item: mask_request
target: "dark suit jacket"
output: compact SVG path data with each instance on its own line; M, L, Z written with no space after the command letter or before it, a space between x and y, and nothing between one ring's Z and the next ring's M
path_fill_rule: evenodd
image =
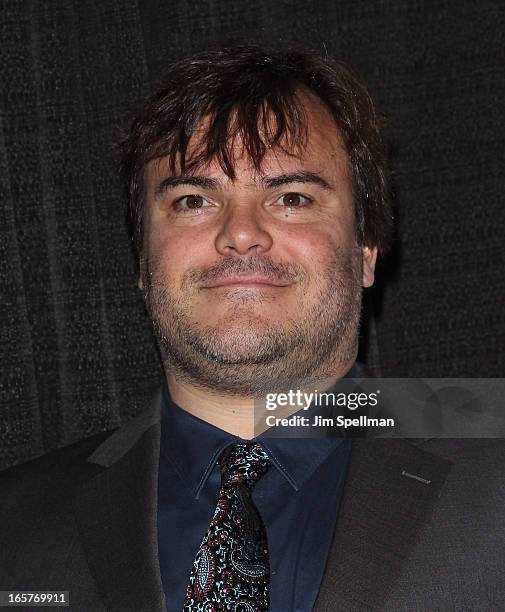
M356 439L353 444L349 470L332 545L315 610L319 612L365 610L439 611L505 610L505 440L434 440L422 441ZM160 403L158 399L147 411L112 433L102 434L0 473L0 590L70 590L70 609L79 611L150 612L165 610L157 549L157 479L160 432Z

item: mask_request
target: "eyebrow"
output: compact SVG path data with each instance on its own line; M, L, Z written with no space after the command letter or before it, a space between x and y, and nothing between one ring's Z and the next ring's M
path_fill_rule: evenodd
M264 177L261 182L264 187L272 189L291 183L312 183L326 190L332 190L331 186L323 177L316 173L308 171L302 171L293 173L285 174L272 177Z
M217 180L208 177L193 175L179 175L177 176L171 176L164 179L157 185L155 192L155 197L159 196L169 189L172 189L181 185L185 185L197 187L204 189L217 190L220 184Z
M260 186L266 189L274 189L288 184L297 183L311 183L320 187L326 190L333 190L332 186L320 175L316 173L308 171L297 172L268 177L262 177L259 182ZM158 197L166 191L181 186L192 186L204 189L215 190L219 189L222 185L218 180L208 177L197 175L176 175L167 177L160 182L155 191L155 197Z

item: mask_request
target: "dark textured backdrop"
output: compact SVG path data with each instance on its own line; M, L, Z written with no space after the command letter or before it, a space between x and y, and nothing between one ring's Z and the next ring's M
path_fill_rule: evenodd
M120 190L115 176L113 142L129 105L143 94L169 61L224 41L262 41L312 46L351 63L367 80L380 109L391 118L390 134L401 242L369 301L376 313L364 350L370 365L385 376L503 376L505 359L504 288L504 60L505 3L501 0L406 0L258 1L78 0L0 1L0 184L2 215L0 242L1 319L0 356L0 466L6 466L113 426L131 417L141 407L141 399L161 375L157 355L135 283L135 270L122 217Z

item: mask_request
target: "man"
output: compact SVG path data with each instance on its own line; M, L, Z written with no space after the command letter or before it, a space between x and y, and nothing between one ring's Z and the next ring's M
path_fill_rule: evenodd
M122 174L128 189L130 224L140 263L139 284L159 342L167 382L143 414L124 426L5 472L0 481L2 500L2 589L68 591L72 610L233 610L237 611L380 610L499 610L505 602L503 582L503 519L505 447L501 441L449 440L406 441L256 437L255 397L281 384L331 384L355 374L362 289L373 284L376 256L389 245L392 221L378 119L366 90L345 66L306 52L267 52L258 48L237 48L195 57L172 66L165 79L138 114L123 145Z

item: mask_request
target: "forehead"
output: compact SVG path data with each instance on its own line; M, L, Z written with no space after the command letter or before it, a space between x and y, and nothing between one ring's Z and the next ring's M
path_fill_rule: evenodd
M302 125L297 126L297 132L294 136L288 131L284 133L277 144L272 147L267 146L264 154L259 161L251 159L246 142L250 135L242 133L235 116L230 122L226 146L235 175L245 173L259 175L280 169L284 170L299 168L310 169L325 174L329 177L350 178L350 162L341 132L326 106L315 95L302 91L299 95ZM211 174L227 174L233 181L237 176L230 177L218 159L218 155L210 156L193 167L192 162L209 144L211 119L206 118L193 130L185 156L186 169L184 174L189 174L193 172ZM146 178L148 182L162 174L170 174L168 158L161 157L148 163L146 169ZM258 127L258 132L263 141L268 142L265 132L274 133L277 128L272 114L268 114L263 128ZM179 153L175 160L175 174L181 173L181 161Z

